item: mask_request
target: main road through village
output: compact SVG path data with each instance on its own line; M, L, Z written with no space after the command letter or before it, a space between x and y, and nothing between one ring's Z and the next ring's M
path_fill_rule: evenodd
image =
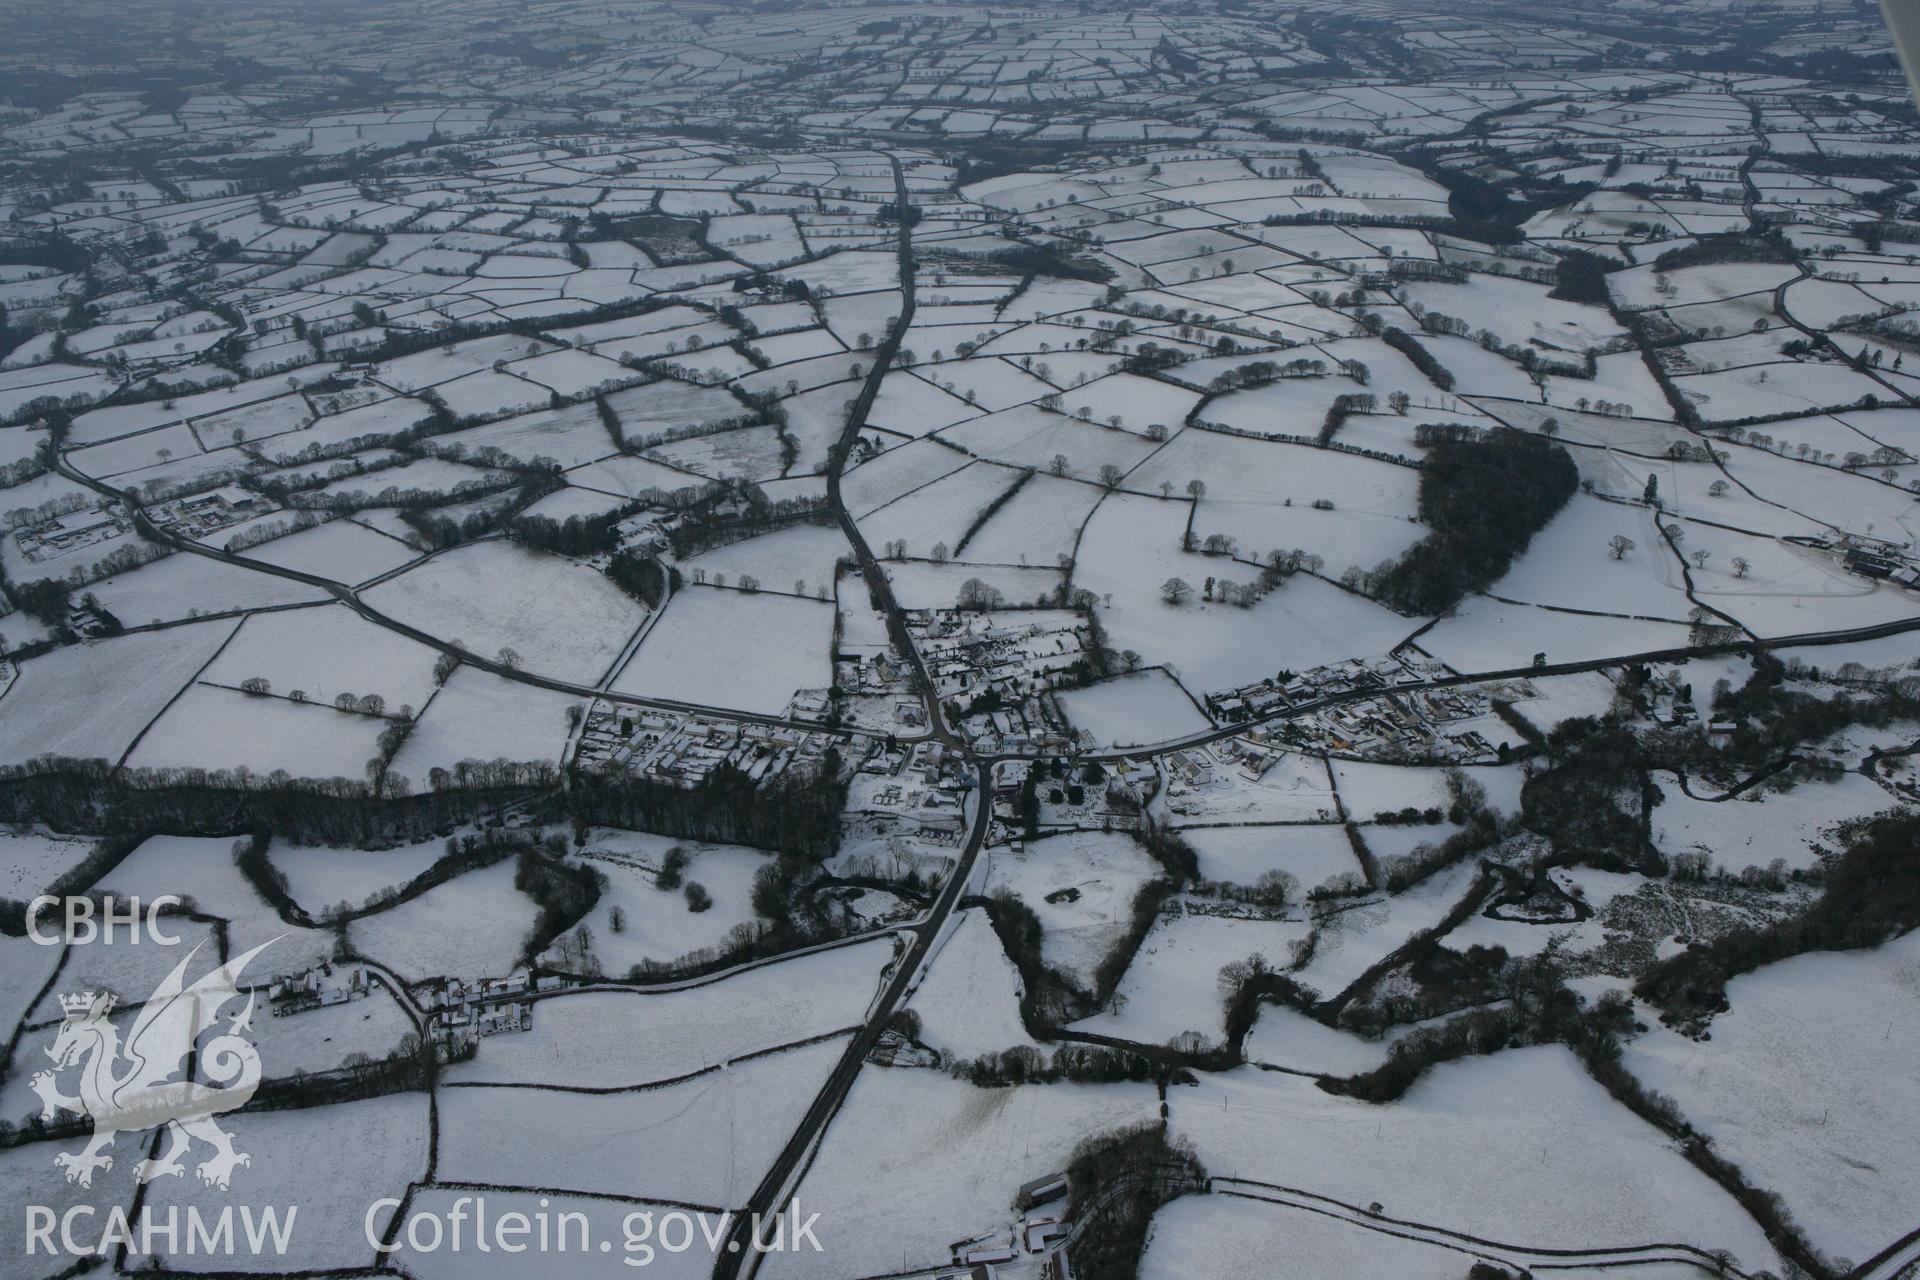
M714 1280L729 1280L756 1271L760 1257L750 1241L756 1220L768 1222L785 1207L798 1176L845 1099L863 1065L918 973L964 892L992 822L992 765L974 754L944 721L935 685L909 633L890 583L842 496L842 475L879 391L883 377L901 345L916 310L909 192L899 159L889 156L895 185L901 310L886 334L829 462L826 486L830 507L855 553L856 559L874 601L883 609L892 642L913 667L931 737L978 769L972 818L962 850L937 899L908 933L912 941L900 954L865 1024L852 1040L796 1128L752 1194L716 1260Z

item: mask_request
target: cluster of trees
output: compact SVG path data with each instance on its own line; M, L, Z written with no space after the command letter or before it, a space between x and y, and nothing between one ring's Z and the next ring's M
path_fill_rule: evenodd
M612 551L618 543L617 525L642 509L645 504L635 499L609 511L590 515L573 514L560 522L546 516L519 514L511 521L511 532L517 540L534 549L575 557L586 557Z
M987 261L1023 274L1083 280L1105 284L1113 279L1112 269L1095 259L1073 255L1052 244L1022 244L987 254Z
M1464 1057L1489 1054L1519 1042L1529 1020L1514 1006L1498 1006L1463 1012L1435 1026L1416 1028L1394 1043L1380 1067L1348 1077L1323 1077L1316 1082L1327 1092L1376 1104L1396 1101L1434 1065Z
M836 752L830 750L821 769L790 768L769 782L758 782L728 763L717 767L696 787L686 788L629 774L625 771L582 770L575 773L567 796L574 815L585 822L659 832L676 838L747 845L817 859L829 856L838 848L847 789Z
M1556 267L1556 284L1548 297L1602 307L1609 307L1611 300L1606 280L1607 275L1622 268L1624 263L1581 250L1567 250L1560 253Z
M1070 1043L1057 1046L1049 1056L1033 1045L1024 1045L947 1064L950 1075L980 1087L996 1087L1063 1082L1090 1083L1145 1082L1164 1078L1167 1069L1141 1053L1103 1045Z
M1564 984L1554 962L1535 957L1506 966L1500 983L1507 1004L1464 1011L1436 1025L1412 1030L1395 1043L1380 1067L1348 1077L1324 1077L1316 1083L1325 1091L1377 1104L1396 1101L1434 1065L1526 1044L1565 1043L1579 1052L1607 1051L1600 1046L1611 1043L1617 1055L1617 1044L1611 1038L1632 1025L1631 1005L1620 993L1608 993L1589 1011Z
M1845 831L1847 846L1829 867L1821 896L1801 914L1763 926L1736 929L1656 963L1636 983L1635 994L1662 1009L1666 1020L1698 1023L1727 1007L1726 984L1735 976L1808 951L1871 948L1920 926L1920 819L1920 813L1902 809L1852 823Z
M540 910L523 948L523 954L530 963L593 909L605 886L604 876L593 868L566 863L560 859L566 850L565 836L555 833L547 850L523 850L516 861L514 887L534 900Z
M1161 1206L1182 1195L1203 1192L1207 1185L1207 1171L1185 1139L1170 1140L1163 1123L1148 1123L1083 1140L1074 1150L1067 1171L1071 1194L1068 1218L1082 1229L1068 1250L1074 1274L1086 1280L1135 1280L1152 1218Z
M405 786L390 786L378 796L365 778L295 779L282 770L264 776L245 769L218 771L184 768L115 770L107 761L48 757L0 770L0 821L42 822L61 830L115 835L172 834L227 835L236 830L267 828L297 843L355 845L421 841L483 815L507 797L555 786L559 776L551 763L465 762L457 771L465 785L444 785L428 793L410 794ZM433 771L438 780L452 782L443 769Z
M436 549L444 549L482 538L505 527L519 509L560 486L557 480L531 482L521 485L516 492L505 493L481 502L462 504L456 513L419 504L399 511L400 519L419 533L427 544Z
M1439 843L1422 842L1404 854L1386 861L1377 868L1378 881L1391 892L1399 892L1491 846L1501 838L1502 832L1498 816L1487 807L1484 787L1457 770L1448 770L1446 777L1450 793L1449 818L1462 828Z
M435 766L428 771L427 782L431 791L542 789L557 786L560 772L550 760L520 761L500 757L489 760L464 758L450 768ZM511 666L514 655L512 649L502 649L501 654L505 664Z
M1371 821L1376 825L1388 826L1403 825L1433 825L1442 822L1445 815L1438 806L1431 806L1423 810L1414 806L1408 806L1396 811L1377 811Z
M823 522L831 517L825 495L770 499L757 483L735 479L712 482L698 489L686 488L668 494L642 493L646 504L681 511L683 518L667 532L676 558L684 559L712 547L760 535L801 522Z
M969 577L962 584L957 593L956 600L957 609L968 612L989 612L1004 606L1006 602L1002 591L978 577Z
M651 609L659 609L671 584L677 586L674 578L678 571L665 565L653 555L629 549L617 552L610 560L605 571L608 578L622 590Z
M1646 821L1649 805L1646 756L1640 738L1624 725L1582 717L1562 721L1546 738L1544 750L1548 765L1530 776L1522 788L1522 818L1527 828L1550 839L1561 855L1608 869L1628 870L1655 865L1656 854L1647 836ZM1639 801L1629 810L1625 805L1627 796Z
M1379 585L1378 595L1390 606L1410 615L1444 614L1471 592L1490 587L1578 488L1578 471L1565 450L1539 437L1501 427L1484 435L1468 431L1427 433L1432 442L1420 482L1418 512L1430 533L1407 551Z
M1276 869L1265 872L1251 885L1225 881L1195 880L1190 891L1197 895L1261 908L1279 908L1297 896L1298 879L1286 871Z
M1754 769L1773 762L1796 743L1822 740L1855 723L1879 728L1920 716L1920 680L1910 676L1842 697L1826 697L1791 687L1785 665L1769 653L1755 655L1753 675L1738 689L1716 689L1713 704L1714 717L1732 722L1736 727L1707 754L1702 746L1700 760L1722 769Z
M291 513L284 520L263 520L243 527L230 536L223 545L225 550L236 553L315 527L325 522L329 517L317 511L304 510Z
M1683 246L1663 251L1653 263L1656 272L1667 272L1687 267L1728 263L1765 262L1792 263L1798 261L1798 254L1783 232L1776 228L1759 235L1745 232L1700 236Z
M1283 365L1273 360L1255 360L1222 372L1209 382L1206 389L1212 395L1237 389L1264 386L1281 379L1316 378L1326 376L1327 366L1325 360L1306 358L1295 358Z
M1577 202L1598 188L1596 183L1566 183L1560 174L1494 183L1459 168L1440 165L1422 154L1410 157L1425 174L1449 190L1448 208L1460 236L1496 245L1517 243L1524 239L1523 224L1537 212ZM1516 163L1523 173L1526 166Z

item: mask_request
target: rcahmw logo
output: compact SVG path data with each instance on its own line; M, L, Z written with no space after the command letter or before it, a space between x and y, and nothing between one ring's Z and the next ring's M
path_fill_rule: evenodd
M55 1065L30 1079L47 1121L65 1112L91 1120L93 1132L83 1149L54 1156L69 1182L90 1188L96 1175L113 1167L116 1136L165 1129L154 1155L137 1161L133 1171L138 1182L185 1174L184 1159L203 1151L194 1173L205 1186L226 1190L236 1169L252 1162L213 1118L243 1106L253 1097L261 1078L261 1061L250 1039L253 992L236 1012L222 1013L242 996L238 976L271 941L244 953L188 985L187 972L201 949L198 945L176 965L134 1015L124 1031L111 1017L117 1001L111 993L80 992L61 996L63 1019L46 1055ZM111 1209L98 1240L83 1239L84 1224L97 1215L92 1205L78 1204L57 1215L49 1206L27 1205L27 1252L96 1253L123 1245L142 1253L158 1237L170 1251L231 1252L234 1244L232 1205L212 1217L189 1205L184 1228L171 1207L161 1213L146 1205L136 1223L119 1206ZM275 1210L241 1209L244 1241L253 1250L283 1252L298 1208L289 1206L283 1223ZM62 1091L61 1074L77 1069L73 1094Z

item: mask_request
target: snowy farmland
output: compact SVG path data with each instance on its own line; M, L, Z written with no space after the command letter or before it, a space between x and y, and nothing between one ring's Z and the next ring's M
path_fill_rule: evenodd
M764 714L782 714L798 689L823 689L830 681L828 654L833 623L833 608L810 598L730 589L692 587L676 595L611 685L618 692Z
M79 1272L468 1278L630 1274L635 1220L670 1277L1341 1277L1896 1280L1920 1253L1912 1038L1920 869L1920 129L1872 5L1504 6L1469 0L1439 15L1247 5L828 6L385 5L305 16L204 0L187 28L167 5L0 16L0 905L0 1189L8 1205L205 1211L270 1201L300 1208L285 1255L0 1242L0 1277L52 1280ZM88 1137L215 1082L237 1036L259 1056L258 1088L182 1130L182 1175L137 1184L170 1138L128 1126L104 1165ZM668 1214L767 1215L819 1216L821 1250L749 1257L738 1231L663 1249ZM180 957L197 973L254 948L237 1003L143 1046ZM594 1245L444 1252L423 1240L486 1219L580 1214ZM82 926L137 896L172 943ZM203 1180L217 1122L251 1159Z

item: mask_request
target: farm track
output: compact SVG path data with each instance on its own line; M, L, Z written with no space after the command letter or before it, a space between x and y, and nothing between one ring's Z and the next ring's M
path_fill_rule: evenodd
M1212 1178L1211 1193L1317 1214L1372 1232L1452 1250L1505 1267L1532 1272L1560 1269L1607 1268L1672 1263L1696 1267L1707 1274L1745 1280L1747 1275L1706 1250L1683 1244L1659 1243L1579 1250L1537 1247L1494 1241L1430 1224L1394 1218L1312 1192L1228 1177Z

